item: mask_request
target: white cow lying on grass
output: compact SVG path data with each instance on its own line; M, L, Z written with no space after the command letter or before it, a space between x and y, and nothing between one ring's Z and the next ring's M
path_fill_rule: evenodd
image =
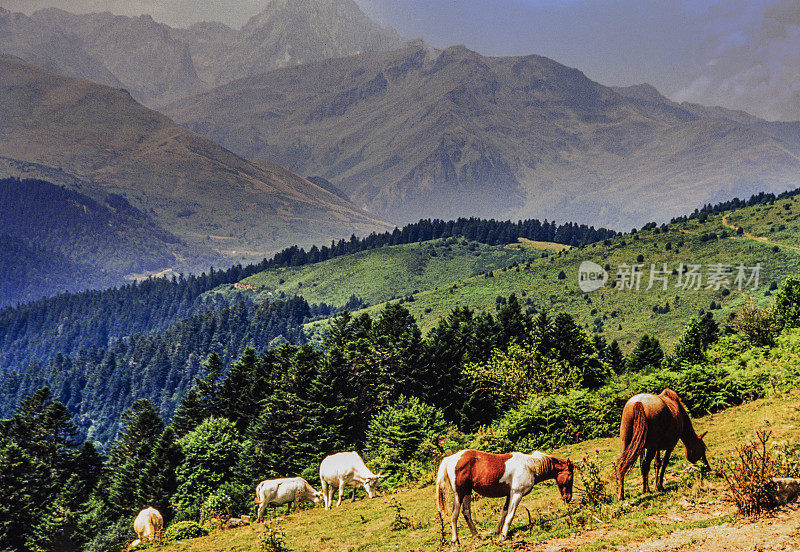
M135 519L133 526L139 538L130 544L131 547L135 546L142 542L152 541L158 538L163 529L163 519L160 513L154 507L148 507L140 512Z
M325 510L331 509L334 488L338 487L339 492L338 496L337 507L340 506L345 486L356 488L362 484L370 499L374 497L376 485L379 479L386 476L379 474L374 474L365 464L363 460L357 452L352 451L333 454L323 459L320 466L320 477L323 495L325 499ZM353 499L355 499L355 489Z
M256 495L255 502L259 504L257 519L261 521L264 508L268 505L276 506L287 504L287 514L293 509L298 509L300 503L305 501L319 503L323 493L315 490L303 477L264 480L256 488Z

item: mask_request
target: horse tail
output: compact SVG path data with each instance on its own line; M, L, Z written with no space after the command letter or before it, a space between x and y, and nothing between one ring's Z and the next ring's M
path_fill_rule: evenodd
M440 464L437 475L436 484L436 498L438 510L443 517L445 513L446 503L446 488L449 484L449 477L447 471L447 458L444 458Z
M623 477L631 467L642 452L644 448L647 435L647 422L644 408L640 402L636 402L633 407L633 413L631 422L632 426L632 436L631 440L624 449L618 465L618 473L619 477Z

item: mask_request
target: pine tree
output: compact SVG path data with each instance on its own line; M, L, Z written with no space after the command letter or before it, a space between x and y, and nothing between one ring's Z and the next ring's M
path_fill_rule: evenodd
M605 359L614 373L619 374L625 369L626 361L617 341L613 339L606 352Z
M639 341L627 360L627 369L632 372L637 372L649 367L660 368L664 355L659 342L656 338L652 338L645 333Z

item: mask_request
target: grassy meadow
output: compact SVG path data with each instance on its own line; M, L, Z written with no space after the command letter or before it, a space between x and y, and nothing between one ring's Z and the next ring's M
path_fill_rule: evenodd
M353 293L369 305L378 304L424 290L451 285L487 271L495 271L539 256L541 251L562 249L567 246L527 240L522 244L510 246L491 246L458 238L449 238L420 243L391 246L352 254L305 266L270 269L251 276L234 285L223 286L211 293L229 294L244 293L258 300L269 297L301 295L310 303L324 302L339 307L345 305Z
M738 523L732 504L721 500L724 485L714 477L700 484L679 443L665 478L666 493L643 495L637 466L626 477L627 500L620 502L614 501L593 509L581 503L585 481L576 473L574 501L568 506L562 504L553 481L540 484L520 503L508 542L498 543L487 537L496 526L502 499L479 498L473 502L473 518L485 539L473 542L462 517L458 522L462 550L519 550L543 541L551 541L555 546L584 551L613 549L633 543L662 537L674 531ZM246 552L264 550L261 543L270 532L283 534L285 545L293 551L433 551L451 548L448 524L444 528L444 543L434 501L434 486L429 484L420 488L403 489L368 500L360 492L356 502L344 501L339 509L326 511L320 507L305 509L286 516L284 507L266 524L256 524L227 531L217 531L206 537L167 544L154 548L168 552ZM792 439L800 422L800 393L794 392L755 401L695 420L697 431L708 431L709 460L713 466L719 458L730 457L737 445L754 438L755 430L769 428L773 440ZM589 458L600 467L600 477L613 495L612 464L620 452L617 437L587 441L552 451L554 455L570 457L580 465L583 458ZM399 504L409 526L399 530L391 529L397 510L393 504Z

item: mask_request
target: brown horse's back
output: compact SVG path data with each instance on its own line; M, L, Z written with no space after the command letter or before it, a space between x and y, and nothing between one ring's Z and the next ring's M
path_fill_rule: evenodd
M623 448L632 440L632 425L634 406L638 403L642 405L646 417L648 430L645 445L647 449L659 450L672 449L677 443L683 431L682 421L679 412L679 406L668 396L663 393L659 395L644 393L630 397L623 410L622 421L620 428L620 436Z

